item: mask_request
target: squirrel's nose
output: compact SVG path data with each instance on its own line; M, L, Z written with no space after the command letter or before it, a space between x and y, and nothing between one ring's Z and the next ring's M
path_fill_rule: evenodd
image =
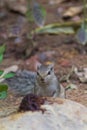
M41 81L44 82L44 80L45 79L41 78Z

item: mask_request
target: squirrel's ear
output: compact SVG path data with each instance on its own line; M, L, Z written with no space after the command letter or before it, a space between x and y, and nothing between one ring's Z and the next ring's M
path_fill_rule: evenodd
M42 64L40 62L38 65L37 63L36 70L40 70L39 69Z
M48 64L50 65L48 66L51 70L54 69L54 63L50 63L52 64Z

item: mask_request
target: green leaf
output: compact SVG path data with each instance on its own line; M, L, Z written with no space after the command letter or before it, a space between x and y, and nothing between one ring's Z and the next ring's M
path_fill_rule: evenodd
M7 78L11 78L15 76L15 73L11 72L7 74L3 77L6 79Z
M3 99L7 97L7 93L8 87L6 84L0 84L0 99Z
M5 51L5 46L4 43L1 47L0 45L0 63L1 63L3 59L3 55Z
M13 72L11 72L7 74L2 78L6 78L5 79L7 78L11 78L15 76L15 73ZM0 70L0 76L4 73L2 72L4 71Z
M3 99L7 97L7 91L4 91L0 92L0 99Z
M43 28L45 27L35 30L36 33L42 34L46 33L45 34L47 33L52 34L62 34L60 33L69 34L74 34L74 29L71 27L58 27L48 26L47 28Z
M34 20L32 12L32 6L31 8L32 4L31 6L32 2L33 1L27 0L28 4L27 2L27 8L26 17L29 22L33 22Z
M0 64L3 60L3 54L0 54Z
M4 71L0 70L0 77Z
M0 84L0 92L5 91L7 91L8 87L8 85L4 84Z
M31 8L29 8L26 13L26 17L29 22L33 22L34 20L32 13L33 12L29 9Z
M46 10L41 4L40 7L43 17L46 17Z
M4 53L6 48L5 44L4 43L1 47L0 45L0 54L3 54Z

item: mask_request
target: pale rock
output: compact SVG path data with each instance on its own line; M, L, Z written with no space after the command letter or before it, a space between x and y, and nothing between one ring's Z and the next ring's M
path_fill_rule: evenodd
M32 111L26 112L13 114L7 117L1 118L0 119L0 130L87 130L87 108L84 106L80 104L73 101L68 100L64 99L58 99L60 98L55 99L51 98L48 98L48 100L46 104L41 107L46 109L46 110L43 114L41 111L31 112Z

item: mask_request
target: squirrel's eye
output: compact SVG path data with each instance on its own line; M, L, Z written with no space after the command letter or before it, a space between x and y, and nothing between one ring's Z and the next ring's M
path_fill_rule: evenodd
M39 73L37 72L38 77L39 75Z
M48 75L52 74L51 73L50 70L47 74Z

